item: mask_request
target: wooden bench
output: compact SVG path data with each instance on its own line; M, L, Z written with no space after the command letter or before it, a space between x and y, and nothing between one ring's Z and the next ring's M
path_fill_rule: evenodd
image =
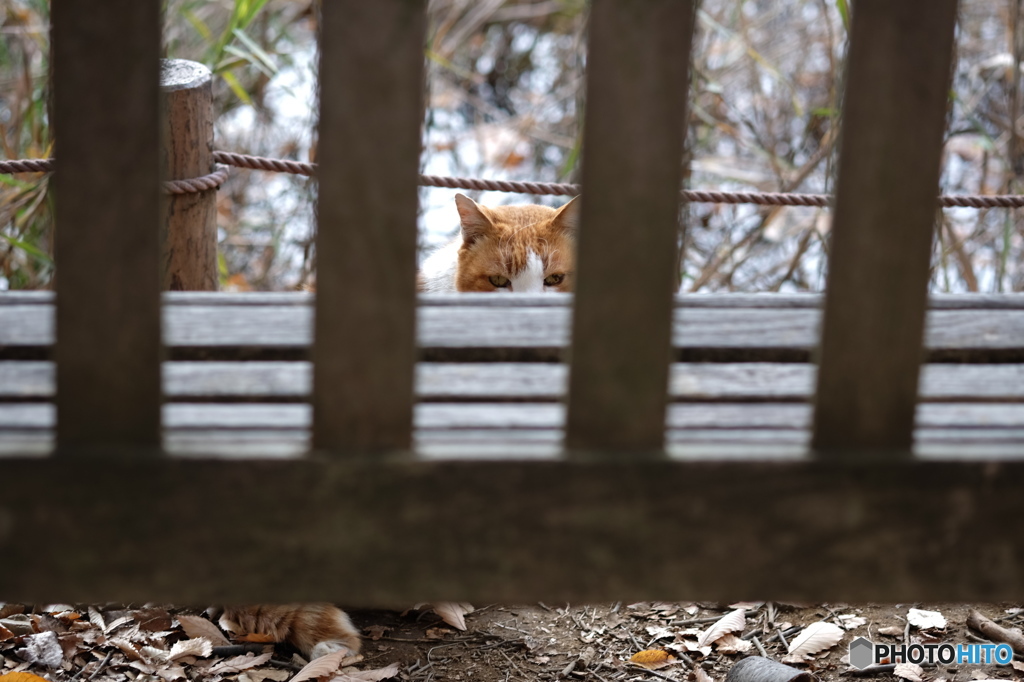
M320 125L318 294L160 293L157 92L158 3L118 0L100 23L87 0L54 0L58 212L56 292L0 293L0 599L170 602L324 600L376 605L435 599L657 599L998 600L1024 595L1024 533L1014 521L1024 482L1024 296L926 296L956 0L859 0L854 11L828 287L826 295L672 296L693 2L686 0L595 0L591 9L578 292L573 296L415 296L414 286L424 24L423 0L324 2Z

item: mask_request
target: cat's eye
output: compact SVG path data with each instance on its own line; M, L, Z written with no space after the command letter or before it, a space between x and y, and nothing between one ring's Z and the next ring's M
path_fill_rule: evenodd
M510 280L506 277L499 275L493 275L489 277L490 283L494 286L498 288L505 288L510 286Z
M560 273L550 275L544 279L544 286L556 286L560 284L564 281L565 275Z

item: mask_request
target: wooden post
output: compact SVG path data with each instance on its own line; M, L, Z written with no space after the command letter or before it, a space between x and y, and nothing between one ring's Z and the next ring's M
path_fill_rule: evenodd
M129 446L155 452L160 442L160 377L159 176L158 73L160 46L160 3L155 0L110 0L99 12L93 0L56 0L52 3L55 129L57 136L55 186L56 206L57 440L59 453Z
M164 180L188 179L205 175L213 171L213 124L212 79L208 68L196 62L175 59L161 61L161 93L162 135L161 162ZM162 286L164 290L190 290L213 291L218 289L216 203L216 188L201 192L166 196L164 204L163 232L161 238Z

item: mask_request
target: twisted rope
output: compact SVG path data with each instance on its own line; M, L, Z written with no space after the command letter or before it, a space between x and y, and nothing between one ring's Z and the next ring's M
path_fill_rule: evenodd
M165 194L176 195L195 193L217 188L228 179L228 167L219 164L212 173L199 177L181 180L163 181L162 187ZM8 174L34 172L43 173L53 172L55 168L54 158L35 159L0 161L0 174Z
M227 165L255 170L287 173L313 177L318 172L315 164L226 152L214 151L214 160L219 164L214 172L197 178L163 182L164 193L177 195L209 190L218 187L227 180ZM576 196L582 189L578 184L506 181L427 175L419 175L419 184L423 186L472 190L509 192L538 195ZM683 190L682 195L688 202L699 203L753 204L767 206L787 206L828 207L832 201L831 195L792 193L750 192L727 192L696 190ZM937 198L941 207L998 208L1024 208L1024 195L943 195ZM53 158L0 161L0 174L35 172L50 172L54 171Z
M217 188L227 180L228 176L228 168L223 165L218 165L212 173L202 176L190 179L166 181L162 183L165 194L178 195L200 192Z

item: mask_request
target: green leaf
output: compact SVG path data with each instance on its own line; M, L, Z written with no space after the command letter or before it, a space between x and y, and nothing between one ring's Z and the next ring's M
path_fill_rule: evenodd
M233 55L239 58L248 64L252 65L269 78L273 76L274 72L268 70L258 58L248 52L232 45L225 47L225 53Z
M256 58L266 66L272 74L277 74L277 68L272 58L253 40L241 29L236 29L232 32L238 40L242 42Z
M185 9L181 12L184 17L202 38L207 41L211 40L213 36L212 32L205 22L193 12L189 9Z
M241 101L251 106L253 105L253 101L247 92L231 71L224 71L221 75L230 88Z
M8 235L0 233L0 237L15 247L24 251L39 260L48 265L52 265L52 259L45 253L36 247L24 241Z
M844 28L849 33L850 25L850 12L848 0L836 0L836 5L841 17Z

